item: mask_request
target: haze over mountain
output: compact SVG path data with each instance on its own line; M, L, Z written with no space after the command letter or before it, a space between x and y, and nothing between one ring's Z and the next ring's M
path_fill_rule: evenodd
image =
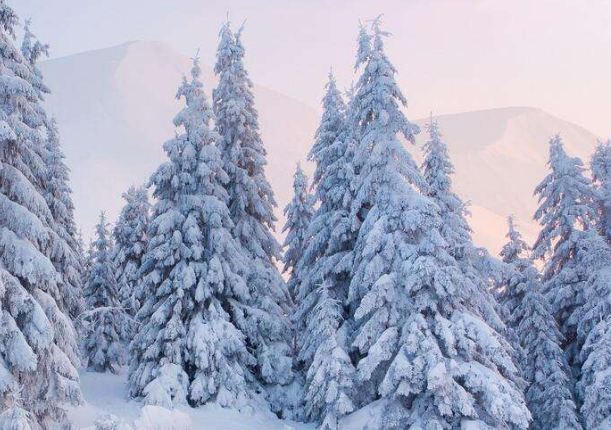
M121 195L131 184L144 182L164 157L161 144L173 136L172 119L182 105L174 98L181 77L190 69L190 59L157 42L131 42L114 47L47 61L41 64L47 83L54 93L47 100L50 111L57 116L68 163L72 170L72 181L78 221L87 237L101 209L107 210L111 219L115 218L122 204ZM544 175L548 139L555 132L561 133L571 154L588 159L596 143L596 137L585 129L535 108L514 107L439 116L438 120L456 166L455 185L462 198L471 202L472 222L476 242L496 252L504 241L505 217L514 213L528 239L532 239L537 229L530 219L536 204L531 192ZM268 152L267 173L278 199L278 231L282 225L281 210L291 197L291 182L295 164L305 159L319 120L319 110L256 83L254 91L259 112L262 136ZM210 65L203 65L206 94L210 95L215 80ZM424 129L417 142L422 143L426 138ZM414 148L413 152L419 160L419 151ZM325 82L321 81L321 96Z

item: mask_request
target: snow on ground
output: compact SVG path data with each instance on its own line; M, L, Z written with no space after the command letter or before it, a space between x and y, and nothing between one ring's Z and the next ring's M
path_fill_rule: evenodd
M80 371L81 386L85 400L85 404L73 409L69 413L71 421L80 430L93 430L96 420L110 414L115 415L135 430L313 430L315 425L280 420L269 412L253 411L245 411L241 412L225 409L215 405L207 405L197 408L181 407L176 412L157 407L143 407L142 403L127 399L126 393L126 371L119 375Z

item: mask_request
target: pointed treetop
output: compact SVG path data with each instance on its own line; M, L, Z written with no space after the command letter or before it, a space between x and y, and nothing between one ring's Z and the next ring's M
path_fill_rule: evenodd
M198 79L201 75L201 71L199 53L199 47L194 57L191 59L192 61L191 76L193 80L194 80Z
M366 27L359 21L359 34L357 40L357 53L355 66L354 67L356 71L359 67L367 61L371 52L371 35L367 31Z
M391 35L391 33L381 29L382 13L375 18L371 22L371 27L373 34L373 46L375 50L383 50L383 38Z
M336 81L333 69L333 65L329 67L328 78L328 84L326 85L334 84L332 85L336 85Z
M36 64L41 56L49 56L49 44L43 44L38 40L32 32L30 28L31 24L31 19L27 19L24 24L24 34L22 43L21 50L24 56L28 61L32 65Z
M591 160L591 164L592 174L595 180L603 181L611 179L611 138L605 142L599 141Z
M430 112L429 120L425 127L428 133L431 140L432 141L438 141L441 137L441 132L440 132L438 123L434 118L432 112Z
M241 37L245 27L247 21L246 17L238 29L235 34L236 42L239 46L243 46L241 44Z
M298 188L299 186L305 182L307 183L306 175L301 166L301 162L299 160L296 164L296 167L294 177L295 178L294 183L294 188Z
M508 231L506 235L508 242L503 247L500 253L500 255L505 263L510 263L515 262L528 251L529 247L522 238L521 233L517 229L513 216L509 216L507 219L508 225Z

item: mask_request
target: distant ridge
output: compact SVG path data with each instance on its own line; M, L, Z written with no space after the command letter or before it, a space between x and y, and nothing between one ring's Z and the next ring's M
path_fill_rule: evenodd
M87 236L95 222L99 210L106 209L113 220L121 206L121 195L131 183L142 183L163 159L162 143L174 135L172 120L181 105L173 98L182 75L189 70L190 59L160 42L132 41L114 47L98 49L42 62L42 70L53 93L48 100L48 106L58 119L68 163L72 170L72 181L78 221ZM547 144L549 137L557 132L561 133L570 153L587 161L596 143L596 136L583 128L533 107L504 107L436 116L456 167L455 186L462 198L471 202L471 220L476 241L496 253L504 240L506 215L514 214L526 237L532 240L538 229L531 219L536 203L532 194L534 187L546 174ZM297 162L305 160L319 120L319 111L273 90L254 84L263 137L268 153L267 173L274 188L279 206L277 231L282 227L282 209L290 198L292 173ZM205 89L209 97L215 80L211 68L203 65ZM417 140L418 148L410 148L416 159L420 159L419 147L426 139L424 128ZM427 119L415 121L422 126Z

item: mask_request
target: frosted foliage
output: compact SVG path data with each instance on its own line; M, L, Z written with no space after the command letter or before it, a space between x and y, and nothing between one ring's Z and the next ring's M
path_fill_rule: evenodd
M442 140L438 124L432 118L426 126L429 138L424 147L424 160L421 167L426 184L425 193L438 204L443 221L440 232L450 247L452 255L461 258L464 254L464 248L471 244L471 230L465 218L466 212L465 205L457 195L453 193L451 176L454 172L454 167L449 157L447 146Z
M332 73L329 73L327 84L325 86L325 94L322 100L323 111L320 123L315 135L315 141L309 153L308 158L316 163L315 173L313 179L313 184L325 189L327 187L322 187L323 179L328 178L331 174L330 167L339 156L335 145L345 132L345 112L346 108L342 96L337 87L336 81ZM318 196L322 201L322 196Z
M538 273L527 256L528 248L510 217L509 222L508 242L503 248L501 254L504 261L508 264L510 273L503 297L503 303L506 309L507 321L517 334L520 347L522 351L521 367L524 378L528 384L525 393L526 401L533 418L531 429L581 429L572 392L571 374L560 346L562 337L552 316L547 302L541 293L542 286Z
M607 241L611 242L611 139L605 143L600 143L597 147L592 157L591 164L591 169L597 190L596 198L599 218L600 229L603 235L606 237Z
M506 271L503 281L499 287L498 298L502 306L504 317L511 329L515 329L516 324L511 321L512 316L521 302L524 290L522 273L528 271L532 268L532 263L528 255L530 250L529 246L523 239L514 222L513 216L508 218L508 233L506 234L507 242L502 248L500 254L503 262L507 264Z
M42 194L46 200L53 219L51 226L56 235L53 246L49 249L48 254L63 280L60 286L62 293L58 303L62 309L70 314L72 318L76 318L83 309L82 286L82 267L76 237L76 225L74 219L74 209L69 182L70 171L66 165L55 120L46 113L42 107L37 105L28 122L29 126L35 128L39 131L42 142L37 150L45 167L39 184ZM43 82L43 77L37 63L42 56L48 55L48 45L43 44L35 37L30 28L30 22L26 21L21 49L30 73L24 76L32 86L38 100L42 101L50 91Z
M418 129L407 120L399 107L406 103L394 79L395 71L384 53L382 32L377 18L373 23L372 48L362 66L362 71L351 106L351 120L357 142L355 161L358 174L354 181L356 196L352 206L353 223L360 226L354 253L353 277L350 284L349 306L354 309L355 329L352 344L358 354L357 389L367 403L380 396L385 408L383 422L373 424L380 428L457 428L465 418L483 427L503 429L527 428L530 417L520 390L515 384L517 370L511 358L511 348L500 333L486 323L479 311L477 289L462 272L440 233L439 207L429 198L417 191L426 188L425 181L411 157L398 139L399 133L411 142Z
M587 429L603 430L611 427L611 325L611 318L608 313L591 331L581 352L583 361L582 374L578 387L582 401L581 412Z
M609 264L609 249L602 237L598 235L594 227L596 219L593 190L589 181L585 176L581 161L566 154L560 137L556 136L550 140L550 157L548 163L551 171L536 189L540 204L534 216L543 227L534 245L534 256L545 260L543 291L559 324L564 340L563 348L571 366L578 366L579 345L583 344L585 333L578 334L578 325L587 311L584 307L587 301L597 296L608 294L608 285L603 287L605 275Z
M578 396L581 401L581 413L588 428L603 429L611 426L611 394L609 390L611 386L611 320L609 316L611 312L611 251L606 241L600 239L598 235L591 232L589 241L583 241L578 257L578 263L588 275L585 282L584 297L584 306L576 310L571 317L571 323L577 324L577 335L578 345L584 345L579 352L579 362L581 366L580 379L578 383Z
M111 258L112 246L109 227L103 212L96 227L95 238L91 252L92 263L84 292L87 310L83 316L85 323L85 334L83 342L84 353L89 369L98 372L110 371L116 373L125 361L125 351L126 343L124 327L128 325L128 317L121 305L119 298L119 288L116 278L116 270Z
M253 85L244 66L244 47L242 43L242 28L235 34L231 29L228 22L220 30L215 69L219 82L213 93L213 107L216 118L216 130L219 135L218 146L221 156L222 166L228 177L226 184L228 195L227 204L233 224L230 231L248 255L248 268L247 283L250 294L249 307L241 310L235 320L238 327L246 336L246 342L250 345L257 362L258 371L256 375L263 384L271 387L289 385L293 380L290 342L291 327L288 315L292 306L290 295L276 265L281 256L280 247L273 234L275 218L273 211L276 205L272 189L265 175L266 153L259 131L258 116L252 91ZM276 396L270 395L270 400L275 411L280 413L284 407Z
M326 286L321 286L317 292L318 301L315 305L307 329L310 336L317 335L316 341L316 347L312 362L307 372L306 379L305 412L308 419L319 422L321 429L334 430L338 429L338 423L340 418L354 410L354 404L352 399L354 395L354 369L349 357L338 341L338 327L342 321L341 310L341 304L330 296Z
M56 223L45 195L45 183L48 171L45 161L45 139L44 122L46 115L41 104L39 80L31 63L15 46L13 38L17 17L5 1L0 1L0 91L3 101L0 105L0 233L0 421L2 429L37 429L66 425L66 407L80 402L81 397L74 363L78 363L76 335L64 302L63 276L53 264L52 258L63 245L56 229Z
M584 174L584 170L581 160L567 155L561 138L557 135L550 140L550 145L548 165L551 171L535 189L540 204L534 216L543 227L534 245L534 257L539 258L548 257L545 270L545 279L548 279L560 271L567 258L567 254L570 250L564 244L571 239L571 235L574 231L587 229L593 225L595 218L593 207L593 195L591 185Z
M119 290L119 297L122 306L130 316L134 316L139 307L140 301L145 297L137 297L137 284L139 277L139 271L142 264L142 259L148 242L147 233L149 222L150 206L146 189L142 187L132 187L123 195L126 204L122 209L113 231L114 242L113 259ZM133 327L125 327L128 332L133 331Z
M351 268L352 249L356 235L349 217L352 200L351 182L353 177L352 163L353 145L346 127L345 114L346 107L336 86L334 77L330 74L322 102L323 112L321 120L309 158L317 163L314 176L315 196L320 203L312 218L307 230L308 241L297 267L300 272L300 283L296 293L297 310L295 320L297 330L298 360L306 375L305 414L308 419L319 423L322 429L336 429L340 418L355 409L354 392L355 371L346 350L343 304L346 300Z
M177 93L177 97L185 100L186 106L175 116L174 123L180 130L175 138L165 143L164 148L169 160L159 167L150 180L155 200L148 232L148 245L143 257L138 288L142 302L136 317L140 324L131 345L130 392L132 396L143 398L146 403L170 407L187 402L193 406L215 401L224 406L237 407L255 394L254 360L247 347L246 335L241 330L247 314L255 311L250 307L251 299L245 278L249 265L244 253L231 234L233 227L227 205L228 197L224 187L228 180L216 142L220 136L209 127L213 114L203 91L199 64L196 58L189 81L185 78Z
M302 278L296 295L297 309L295 320L298 336L299 360L307 370L321 340L317 333L304 329L308 326L314 327L311 310L318 300L318 288L324 283L330 297L342 303L346 301L350 273L352 266L352 250L356 234L352 229L350 211L353 195L351 188L353 173L353 143L346 128L345 113L346 108L336 85L334 77L330 74L322 102L323 113L309 157L317 165L314 180L316 199L320 202L307 231L308 241L298 268L302 272Z
M282 231L286 233L284 244L285 249L283 258L284 264L284 273L290 273L288 284L289 291L294 298L300 281L299 264L309 239L308 234L308 230L313 214L313 210L314 201L308 190L308 181L307 177L299 165L294 176L293 189L294 193L291 201L286 207L284 211L286 218L286 223Z
M424 160L421 167L425 187L420 191L430 198L439 208L440 222L440 233L448 248L450 255L455 258L463 274L468 277L473 288L472 294L479 296L479 300L475 302L476 309L488 324L500 333L507 334L497 311L496 303L489 290L493 285L493 281L502 278L502 269L494 258L485 250L474 246L471 236L471 230L466 219L467 213L466 206L457 194L453 193L451 177L455 171L449 156L447 145L443 140L438 124L432 117L426 127L429 137L424 146Z
M32 430L36 429L30 417L30 414L23 409L18 407L10 407L2 412L0 415L0 427L4 430Z

